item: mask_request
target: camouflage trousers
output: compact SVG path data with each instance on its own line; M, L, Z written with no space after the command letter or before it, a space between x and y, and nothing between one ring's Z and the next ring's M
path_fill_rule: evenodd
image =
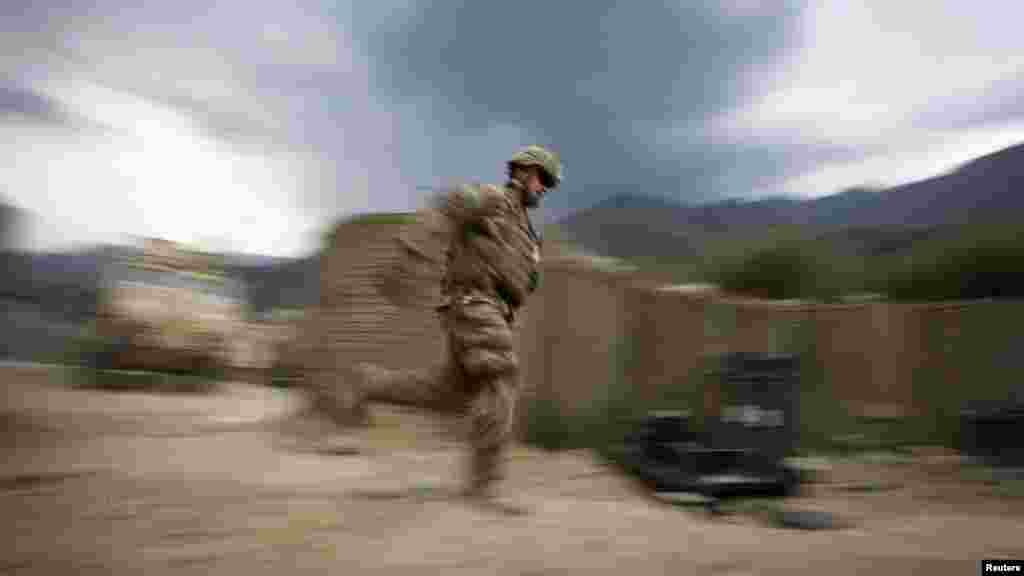
M512 329L507 318L504 304L488 298L471 296L457 299L450 305L440 309L441 321L447 340L446 358L440 365L426 370L388 370L373 366L364 379L366 401L419 407L432 411L463 416L468 419L470 454L468 466L468 490L475 494L487 494L503 476L505 448L512 437L518 396L519 363L514 348Z

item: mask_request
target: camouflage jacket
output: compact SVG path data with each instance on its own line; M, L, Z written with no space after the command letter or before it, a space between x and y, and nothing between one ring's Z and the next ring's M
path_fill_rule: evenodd
M525 208L517 201L519 182L511 181L504 186L486 185L462 185L449 192L441 198L439 209L449 221L451 228L441 289L444 307L450 305L455 299L476 298L500 302L508 306L510 315L523 305L526 299L538 286L541 240L532 225Z

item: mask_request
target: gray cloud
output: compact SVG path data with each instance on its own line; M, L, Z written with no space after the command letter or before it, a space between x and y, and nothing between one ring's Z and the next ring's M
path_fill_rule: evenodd
M1024 120L1024 85L1018 77L1001 79L983 87L975 94L960 94L939 96L934 103L916 116L915 124L924 128L965 129L1018 122Z
M219 174L237 174L227 182L234 190L222 192L245 197L250 204L281 213L279 227L287 227L295 237L282 239L290 253L299 242L308 250L317 230L339 214L382 207L391 210L409 203L400 180L399 168L389 155L390 117L368 97L366 68L350 53L344 24L323 7L275 5L254 10L250 2L217 3L184 0L170 4L152 3L146 6L114 1L82 3L37 2L12 10L8 3L0 7L0 69L26 84L45 86L68 107L103 105L98 124L115 133L109 141L140 149L131 141L137 130L146 130L154 151L160 147L161 121L178 122L165 112L188 119L214 146L195 141L198 146L217 157ZM275 241L264 225L257 229L237 221L231 234L238 245L250 244L244 237L265 237L255 242L264 248ZM245 184L244 166L261 160L274 173L256 189ZM123 164L114 153L108 169L102 161L91 164L98 179L117 178ZM52 146L83 147L73 135L53 132L43 136ZM32 190L38 183L12 180L33 173L24 163L19 176L6 175L11 190ZM135 194L141 210L155 210L162 200ZM177 157L141 158L143 165L163 166ZM371 173L384 192L372 198L368 197ZM82 100L79 89L85 84L104 88ZM98 222L94 229L118 227L118 222ZM115 102L139 102L122 111ZM129 193L108 187L112 195ZM55 198L67 192L54 190Z
M786 3L770 15L732 17L711 6L694 3L644 2L549 3L538 0L512 3L450 1L435 3L406 17L390 19L369 12L368 4L360 4L354 21L362 23L359 38L377 71L375 89L400 101L414 101L431 116L435 147L442 147L454 136L481 131L494 124L518 125L536 140L559 149L569 174L564 193L550 196L555 212L581 207L617 192L644 192L692 200L739 192L751 169L733 158L743 152L711 150L699 133L707 117L736 104L744 97L744 73L750 66L769 64L787 52L787 39L798 24L798 7ZM667 155L658 139L658 131L670 126L683 137L674 143L678 148ZM452 165L464 152L456 148L434 156L435 165Z
M750 100L716 120L716 141L744 147L767 148L779 151L776 172L783 178L776 186L791 193L810 196L831 193L848 186L873 181L893 185L932 176L960 162L1020 141L1024 125L1021 121L1022 36L1013 33L1015 10L999 2L887 2L877 0L857 3L807 3L797 47L776 76L761 75ZM922 10L929 12L929 18L921 19Z
M64 107L58 102L44 94L10 83L0 81L0 118L16 118L45 124L72 125L72 120Z
M869 149L833 144L792 142L784 148L775 145L750 142L727 145L707 143L703 147L705 153L701 158L712 182L721 190L729 191L716 195L713 199L724 197L773 196L786 194L780 187L780 183L789 178L806 172L822 164L854 162L868 157L871 153Z
M243 150L262 152L275 148L290 149L300 144L289 130L296 128L282 112L294 105L295 86L290 86L285 71L268 70L229 91L213 95L204 94L203 83L218 85L232 72L249 71L258 60L259 51L231 49L229 36L217 38L201 34L191 39L194 43L187 48L174 46L184 39L185 27L148 38L144 31L134 30L140 22L123 16L106 20L105 26L112 37L128 34L123 43L137 52L133 57L115 53L120 46L96 45L92 38L68 34L70 39L78 38L73 49L65 45L48 45L42 50L53 68L60 68L95 85L176 111L190 118L206 136L232 144ZM272 102L267 92L291 92L280 102ZM221 61L212 65L210 58ZM146 13L153 19L158 14ZM132 35L141 36L136 42Z
M244 0L211 3L189 0L142 5L116 0L0 2L0 126L15 115L34 123L77 129L91 121L129 134L107 138L16 128L9 141L28 135L58 157L72 156L103 191L136 197L140 215L161 211L161 193L135 194L133 186L159 187L166 155L194 165L194 178L181 184L202 190L205 178L216 179L220 197L241 198L262 209L229 232L239 246L263 233L262 247L284 241L287 234L309 236L336 216L354 211L407 209L423 200L419 188L456 178L496 180L511 149L531 141L549 145L561 152L568 173L564 188L549 198L544 216L557 217L621 192L651 194L689 202L781 192L789 182L825 167L871 165L895 138L908 150L919 145L905 127L943 132L1022 119L1024 95L1009 63L966 75L1004 45L984 42L993 17L977 23L979 34L949 46L950 35L974 9L963 7L937 24L919 25L919 10L885 2L853 11L795 0L728 0L700 2L575 2L439 0L428 4L397 0L255 6ZM49 157L34 163L26 149L17 181L0 182L11 190L36 190L33 178L46 179ZM945 47L941 65L930 66L907 44L909 35L935 49ZM861 173L852 170L805 185L824 193ZM743 110L733 132L717 132L710 122ZM78 179L53 178L51 195L56 203ZM98 108L97 118L73 116L81 103ZM100 85L118 96L91 93L82 96L82 85ZM924 79L894 89L909 68ZM865 121L874 106L892 116ZM946 75L960 79L954 88L943 90ZM972 53L973 60L956 60L960 52ZM121 175L135 169L137 183ZM905 32L876 35L887 28ZM110 145L95 153L96 142Z

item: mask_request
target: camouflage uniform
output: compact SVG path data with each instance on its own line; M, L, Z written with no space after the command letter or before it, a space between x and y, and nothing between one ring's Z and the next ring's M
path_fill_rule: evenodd
M465 414L469 417L471 452L469 490L483 493L500 478L502 450L511 436L518 394L519 363L513 344L512 321L517 310L537 285L539 276L540 240L523 208L515 201L520 184L511 180L504 188L487 185L462 186L449 194L440 208L454 223L442 286L443 304L437 308L447 338L447 357L442 365L429 372L410 370L387 370L373 366L363 365L366 400L416 406L448 413Z
M392 370L361 364L364 401L409 405L468 416L471 448L468 491L472 495L488 495L502 475L502 452L512 436L519 390L519 361L514 349L512 326L515 314L538 285L541 241L520 201L524 186L511 178L504 187L492 185L462 185L441 197L435 208L446 217L451 227L442 284L443 303L437 308L447 339L447 351L444 363L432 371ZM560 165L550 166L558 158L542 149L528 148L513 160L525 158L524 164L533 161L529 155L539 150L549 162L543 166L555 186L560 178Z

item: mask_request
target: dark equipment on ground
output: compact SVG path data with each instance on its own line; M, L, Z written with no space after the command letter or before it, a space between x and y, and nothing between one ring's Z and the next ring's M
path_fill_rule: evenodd
M797 471L784 463L795 452L797 438L796 415L799 359L794 356L737 353L724 356L717 374L723 398L719 417L706 417L702 432L695 431L690 415L685 412L653 412L635 423L613 455L617 462L657 493L686 493L699 495L712 512L719 502L727 499L757 497L784 497L796 494L800 483Z
M961 411L961 452L980 463L995 467L1024 468L1024 394L1018 394L1018 398L1005 402L971 406Z

